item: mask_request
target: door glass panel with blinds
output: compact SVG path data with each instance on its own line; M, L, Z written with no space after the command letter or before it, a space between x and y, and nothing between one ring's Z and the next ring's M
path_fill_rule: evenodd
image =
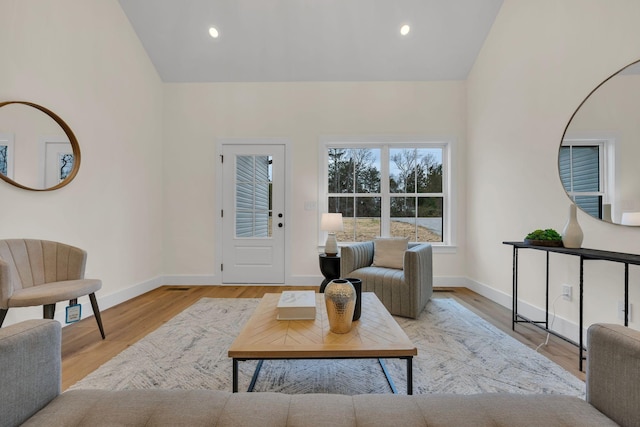
M272 236L271 183L271 170L272 160L271 156L253 155L243 155L237 156L236 171L236 204L235 233L237 238L268 238Z

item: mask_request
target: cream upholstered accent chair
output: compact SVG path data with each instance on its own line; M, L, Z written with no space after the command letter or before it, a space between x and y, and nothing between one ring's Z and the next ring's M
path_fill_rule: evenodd
M102 286L101 281L96 279L84 279L85 267L87 255L86 251L69 245L51 241L27 239L0 240L0 327L1 327L9 308L43 305L43 318L53 319L57 302L69 300L70 304L76 304L79 296L89 295L93 311L103 340L105 335L95 294Z
M341 247L341 278L356 278L362 280L362 292L374 292L383 304L391 314L411 318L417 318L425 307L433 292L432 253L432 246L428 244L409 244L406 239L377 239Z

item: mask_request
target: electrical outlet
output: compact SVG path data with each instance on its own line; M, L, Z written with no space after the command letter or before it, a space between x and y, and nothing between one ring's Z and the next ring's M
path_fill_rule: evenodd
M562 287L562 296L564 300L571 301L572 297L572 287L571 285L563 284Z
M622 321L624 321L625 314L624 311L624 301L618 301L618 319ZM628 309L628 315L627 317L629 322L631 322L632 309L632 305L630 302Z

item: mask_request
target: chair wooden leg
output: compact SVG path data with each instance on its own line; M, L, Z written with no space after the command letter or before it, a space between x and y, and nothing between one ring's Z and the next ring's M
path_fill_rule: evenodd
M43 306L43 318L48 319L54 319L55 309L55 304L47 304Z
M0 309L0 327L1 327L7 314L8 310L9 309Z
M96 320L103 340L104 338L105 340L105 335L101 318L100 312L95 294L96 293L90 293L89 296L94 314Z

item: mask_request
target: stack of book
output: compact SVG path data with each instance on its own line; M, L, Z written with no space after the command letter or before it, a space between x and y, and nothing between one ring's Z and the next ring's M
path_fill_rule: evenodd
M315 319L316 313L316 299L314 291L284 291L281 296L277 305L277 320L311 320Z

